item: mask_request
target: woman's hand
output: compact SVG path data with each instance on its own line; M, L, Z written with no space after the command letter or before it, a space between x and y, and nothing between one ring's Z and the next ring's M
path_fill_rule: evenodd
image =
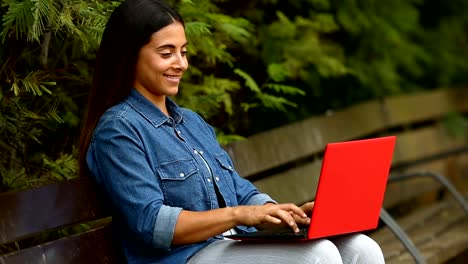
M172 245L182 245L194 243L208 239L238 225L253 226L260 229L275 229L288 227L298 232L298 225L309 225L310 219L306 216L311 214L314 203L310 202L299 207L291 203L285 204L278 204L268 203L264 205L256 206L244 206L228 207L198 212L182 210L180 214L176 225Z
M262 229L280 228L287 226L291 227L295 232L299 232L298 224L302 224L307 223L307 215L301 208L291 203L283 204L276 204L268 203L261 206L240 206L235 208L235 214L239 225L252 226ZM305 209L309 209L309 207L304 207Z

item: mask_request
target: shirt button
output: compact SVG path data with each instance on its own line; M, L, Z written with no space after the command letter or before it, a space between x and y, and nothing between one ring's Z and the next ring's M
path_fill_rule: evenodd
M176 132L179 134L181 134L181 131L179 130Z
M186 175L184 173L180 173L180 177L184 177Z
M211 182L211 179L207 179L208 182Z
M198 152L203 155L203 151Z
M215 181L219 181L219 177L214 178L217 180Z
M193 153L198 154L198 151L196 150L193 151L195 152Z

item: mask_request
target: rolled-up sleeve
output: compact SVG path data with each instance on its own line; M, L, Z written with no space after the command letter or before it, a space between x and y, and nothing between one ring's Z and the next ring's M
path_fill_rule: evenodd
M87 161L88 167L100 186L105 190L113 205L115 211L124 221L133 235L149 246L166 250L170 248L172 241L177 220L182 209L164 205L164 196L159 182L153 170L148 161L144 147L138 136L138 131L128 122L122 118L111 118L101 125L94 135L87 154Z
M171 245L175 230L175 226L179 215L183 208L172 207L163 205L160 208L154 227L153 238L153 246L156 248L168 249Z
M268 195L264 193L259 193L252 196L247 200L246 205L262 205L268 203L278 203L274 200Z

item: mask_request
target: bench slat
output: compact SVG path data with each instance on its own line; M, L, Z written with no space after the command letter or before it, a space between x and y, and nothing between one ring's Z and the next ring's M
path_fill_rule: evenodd
M440 125L437 125L415 130L409 130L408 132L398 133L397 136L397 140L392 164L397 165L400 163L410 163L429 157L439 155L440 153L449 152L455 149L468 148L467 142L463 139L457 138L448 134L445 128Z
M102 205L95 187L92 181L87 178L79 178L65 181L36 188L21 191L0 193L0 243L5 243L26 237L31 234L42 231L85 221L101 218L107 216L106 211Z
M444 263L446 261L456 256L462 252L466 251L466 246L468 243L468 220L465 220L465 224L459 224L455 226L451 226L449 230L445 230L442 234L435 239L437 240L439 239L444 242L435 241L434 239L424 245L421 248L422 253L426 256L428 260L428 264Z
M106 225L88 231L84 233L63 238L40 245L14 252L0 257L0 263L17 264L23 264L32 263L37 264L60 263L74 264L91 263L119 263L113 248L111 225Z
M468 89L464 88L465 89L443 89L428 93L419 93L412 95L405 95L397 97L390 97L385 100L385 112L388 123L386 124L389 126L399 126L412 123L435 119L453 111L468 112Z
M393 182L392 181L388 182L386 192L384 203L384 207L389 208L404 202L406 202L417 198L421 200L414 201L415 205L417 201L421 202L426 201L431 201L435 199L437 195L437 191L442 190L443 186L432 178L426 177L416 177L418 178L409 179L401 181ZM430 171L442 173L446 172L446 164L447 158L442 160L439 160L428 163L424 163L416 166L413 166L404 172L411 172ZM398 171L397 173L393 173L390 175L399 175Z
M306 164L305 166L296 167L285 172L257 181L252 182L261 191L267 192L272 198L281 203L288 203L303 204L304 202L313 200L315 196L317 186L321 168L321 160L318 160L313 163Z
M468 216L456 202L451 199L446 199L433 205L422 208L396 221L405 230L422 253L429 263L443 263L465 249L468 244ZM385 254L386 263L414 263L414 260L399 241L394 239L394 235L385 227L371 234L371 235L380 245Z

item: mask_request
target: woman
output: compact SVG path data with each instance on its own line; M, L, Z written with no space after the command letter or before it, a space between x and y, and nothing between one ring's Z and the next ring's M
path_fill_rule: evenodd
M92 175L111 203L113 211L113 222L127 262L132 263L312 263L383 263L382 251L374 241L363 235L351 235L332 242L327 239L304 243L245 243L224 238L222 233L247 232L260 228L274 228L287 226L298 232L298 225L308 224L307 214L312 210L313 203L307 203L300 207L293 204L278 204L266 194L261 193L248 181L239 176L233 168L232 161L216 140L214 130L198 115L190 110L179 107L170 97L177 94L180 81L188 66L186 40L183 19L176 11L160 0L128 0L121 4L112 14L106 27L97 57L95 73L80 145L81 173Z

